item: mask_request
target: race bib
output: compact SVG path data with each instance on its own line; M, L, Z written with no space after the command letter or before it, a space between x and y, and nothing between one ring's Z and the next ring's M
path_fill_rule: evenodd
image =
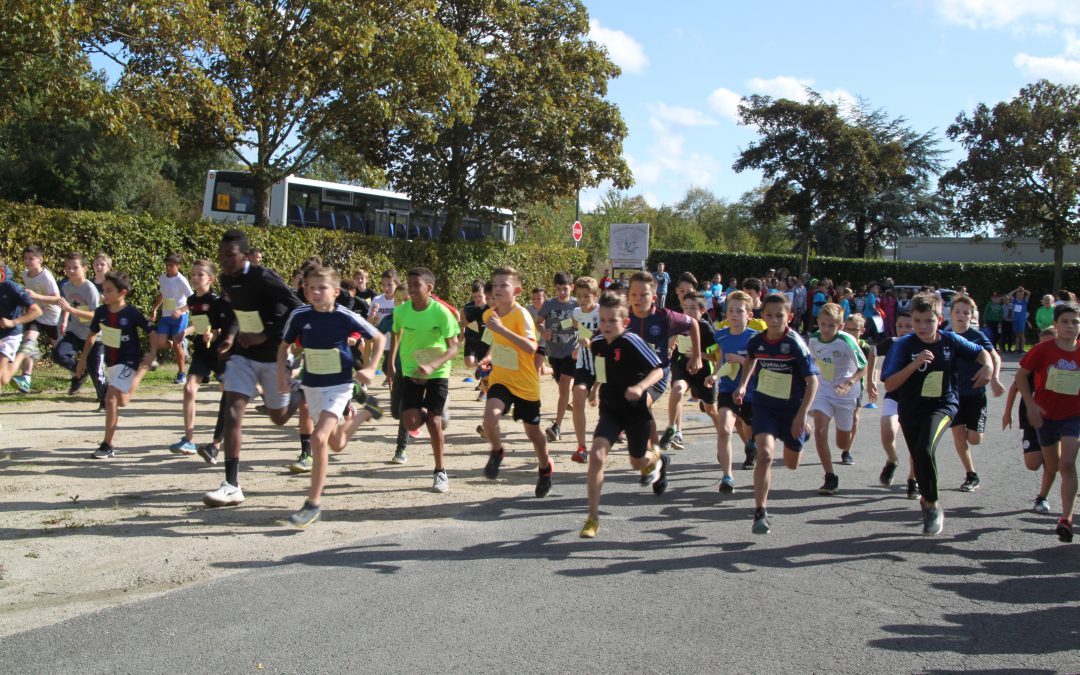
M479 332L479 326L478 322L474 321L467 324L466 328L470 330L475 332Z
M202 314L191 314L191 323L194 329L196 335L203 335L211 331L211 325L208 315Z
M516 371L518 368L518 354L515 348L505 345L498 344L492 346L491 355L491 361L492 365L503 369Z
M836 372L836 367L834 363L828 362L822 360L817 364L821 373L821 377L826 380L831 381L835 380Z
M578 331L579 339L584 340L588 342L592 340L594 333L592 330L583 327L579 327Z
M491 330L486 330L481 337L482 343L486 344L491 345L493 344L494 334Z
M727 362L717 370L717 378L727 378L731 380L736 380L741 366L735 362Z
M177 301L173 298L164 298L163 300L162 309L163 313L170 313L174 312L177 308Z
M792 382L792 375L787 373L779 373L769 370L762 369L759 373L756 391L770 397L785 400L790 398Z
M264 325L258 312L256 311L244 311L234 310L239 326L240 332L253 334L262 333L264 330Z
M1067 370L1049 367L1046 383L1046 389L1053 392L1065 395L1075 396L1080 395L1080 370Z
M933 398L937 398L941 397L943 388L943 371L931 371L926 376L923 382L921 393L921 397Z
M445 353L445 349L433 348L427 348L415 352L414 357L417 363L421 365L425 365L429 364L440 357Z
M595 366L596 382L602 384L607 384L606 369L606 357L596 357L594 361Z
M122 340L122 334L119 328L104 326L101 329L101 337L102 341L106 347L116 349L120 348Z
M304 358L305 370L311 374L320 375L333 375L342 373L341 352L335 348L324 349L304 348Z
M573 321L570 317L566 319L563 319L560 323L560 327L564 330L568 330L573 328Z
M680 353L684 355L689 355L692 350L692 342L690 336L686 335L680 335L676 337L676 346Z

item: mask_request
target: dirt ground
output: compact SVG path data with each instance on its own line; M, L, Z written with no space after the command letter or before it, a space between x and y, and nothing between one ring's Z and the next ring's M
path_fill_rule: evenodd
M217 486L224 477L223 466L209 466L199 458L171 454L167 448L182 435L181 387L140 389L132 405L121 412L115 460L93 460L89 456L101 440L103 418L86 395L62 401L18 401L12 393L0 397L0 635L10 634L249 568L252 564L328 548L370 536L430 526L454 526L454 517L472 504L489 499L532 495L537 464L519 424L502 424L509 452L497 482L481 477L489 446L476 433L483 409L463 371L451 378L452 421L447 432L446 465L452 487L447 495L431 491L432 460L426 434L412 441L406 465L391 465L396 424L389 416L360 429L346 451L332 457L321 521L302 531L289 527L285 518L302 504L308 484L308 475L293 476L285 467L299 452L295 423L279 428L250 408L246 419L240 481L247 501L237 508L207 509L200 500L203 493ZM586 466L569 461L575 446L570 412L566 412L563 441L552 444L557 483L568 475L582 481ZM195 442L209 442L218 392L205 385L200 393ZM544 378L544 428L550 425L557 395L553 381ZM686 409L690 434L706 433L704 416ZM657 404L658 424L666 419L666 397ZM625 456L612 455L613 466L625 469ZM371 392L387 402L387 389L375 386ZM587 418L594 425L595 410Z

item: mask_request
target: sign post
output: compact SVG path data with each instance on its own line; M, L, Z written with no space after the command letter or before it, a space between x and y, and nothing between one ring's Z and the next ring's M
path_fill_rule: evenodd
M572 227L572 236L574 240L575 244L576 249L583 235L583 229L582 225L580 221L575 221Z

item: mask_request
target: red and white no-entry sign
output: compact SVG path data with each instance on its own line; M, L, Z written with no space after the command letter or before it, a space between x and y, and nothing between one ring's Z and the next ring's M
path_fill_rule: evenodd
M581 240L583 233L583 229L582 225L580 221L575 221L572 228L572 235L575 242L579 242Z

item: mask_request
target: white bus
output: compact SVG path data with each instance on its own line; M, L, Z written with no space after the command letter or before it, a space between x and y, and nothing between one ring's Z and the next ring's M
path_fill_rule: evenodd
M446 212L439 213L413 206L408 195L390 191L289 176L272 185L269 212L269 223L276 226L315 227L411 240L434 240L439 239ZM249 173L241 171L211 170L207 175L202 212L203 218L220 222L254 223L255 197L255 181ZM515 243L515 229L512 211L505 209L493 209L465 217L459 236L463 240L495 240Z

